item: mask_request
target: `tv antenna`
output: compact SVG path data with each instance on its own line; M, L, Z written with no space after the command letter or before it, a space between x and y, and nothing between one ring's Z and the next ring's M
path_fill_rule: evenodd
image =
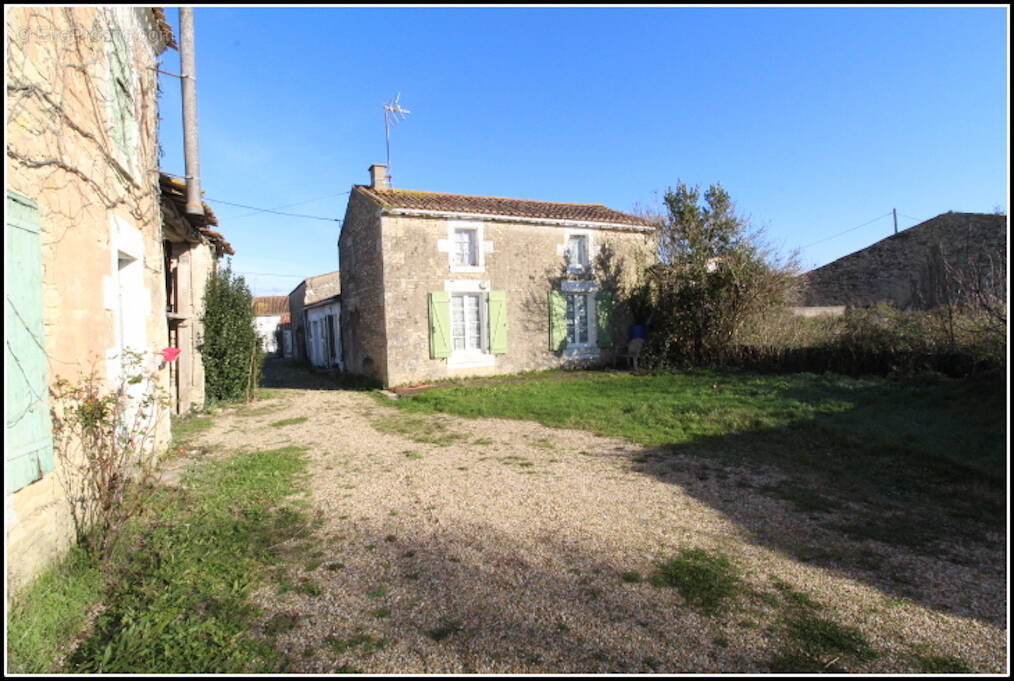
M400 91L392 100L384 105L384 112L386 139L387 159L388 176L390 177L390 170L391 166L390 155L390 130L391 126L404 119L410 111L401 107L399 103L400 95Z

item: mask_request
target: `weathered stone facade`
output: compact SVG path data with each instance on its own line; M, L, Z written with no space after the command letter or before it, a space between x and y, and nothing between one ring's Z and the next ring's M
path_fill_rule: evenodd
M75 381L93 370L113 385L119 377L122 349L150 350L165 347L167 336L166 306L159 199L156 59L172 39L159 9L121 7L24 7L6 8L7 50L7 170L8 202L19 201L37 226L37 257L41 264L41 293L25 292L23 300L41 296L41 337L36 343L45 353L43 386L60 377ZM39 478L6 494L5 513L8 588L14 593L73 542L74 530L60 483L58 459L54 466L39 466ZM160 446L169 440L169 419L166 413L156 437ZM163 388L168 388L168 369L159 373ZM43 389L37 407L49 410ZM16 425L7 418L7 434Z
M946 302L950 267L969 276L997 268L1006 270L1007 220L1005 215L948 212L926 221L801 276L791 304L802 306L845 306L864 307L886 302L902 309L930 309Z
M356 186L351 195L340 242L342 282L342 331L347 371L375 376L388 386L459 376L501 374L552 368L571 363L598 363L611 361L615 349L625 343L630 320L623 298L655 255L651 228L629 215L627 224L489 214L458 214L435 211L391 210L378 205L369 193ZM454 356L432 359L428 295L432 292L494 292L506 293L506 352L486 352L470 360L456 361ZM612 343L598 342L577 352L550 349L550 290L607 291L613 293ZM463 224L477 229L480 256L475 267L453 266L450 251L454 228ZM589 268L579 272L568 266L567 244L572 234L587 237Z
M340 266L342 281L342 301L341 330L345 368L348 372L378 377L387 375L386 319L384 284L384 255L382 251L380 207L353 191L350 197L339 240Z

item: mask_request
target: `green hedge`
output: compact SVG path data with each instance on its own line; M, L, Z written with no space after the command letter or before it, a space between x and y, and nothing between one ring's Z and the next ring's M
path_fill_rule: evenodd
M251 293L243 277L232 273L230 262L209 278L205 294L204 333L203 344L199 347L204 359L206 397L210 402L236 400L250 397L257 382L261 364L263 359L259 341L254 325Z

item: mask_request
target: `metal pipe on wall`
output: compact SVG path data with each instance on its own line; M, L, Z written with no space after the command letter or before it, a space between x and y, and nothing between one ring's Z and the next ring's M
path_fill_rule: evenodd
M203 203L201 198L198 141L198 128L196 82L196 65L194 49L193 7L179 7L180 36L181 78L185 170L187 185L185 212L190 215L204 215Z

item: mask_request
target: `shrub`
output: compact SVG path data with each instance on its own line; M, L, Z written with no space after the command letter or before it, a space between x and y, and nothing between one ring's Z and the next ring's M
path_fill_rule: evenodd
M659 262L647 270L647 288L634 289L631 303L636 313L643 317L649 308L653 332L649 339L648 351L658 361L689 361L696 364L724 360L738 331L749 318L761 314L782 302L797 268L794 256L782 263L764 242L762 231L751 228L747 220L736 215L734 206L727 192L719 185L712 185L702 196L697 188L678 183L675 189L667 190L664 199L668 213L658 220Z
M199 348L204 358L206 395L209 401L226 401L251 398L256 385L263 356L254 325L251 293L243 277L232 273L230 263L209 278L205 294L204 333L203 343Z
M76 383L58 377L51 388L54 454L59 461L58 477L66 492L78 541L97 559L104 560L109 557L127 521L142 510L157 477L159 450L156 446L159 427L167 413L168 399L159 382L158 356L124 350L119 381L109 390L103 380L93 371Z

